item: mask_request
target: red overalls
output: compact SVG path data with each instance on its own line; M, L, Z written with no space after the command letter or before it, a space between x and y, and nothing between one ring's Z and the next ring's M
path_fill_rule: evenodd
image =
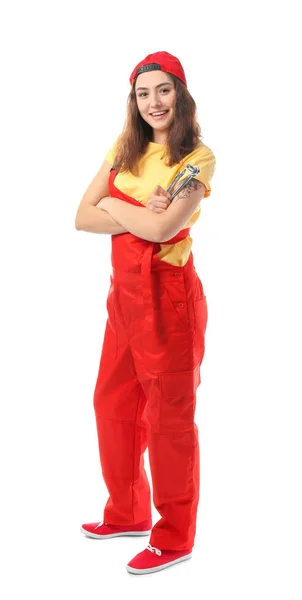
M161 518L153 527L149 544L160 549L191 549L194 543L199 492L199 454L198 429L194 421L197 388L200 383L200 366L204 353L204 338L207 322L207 305L202 284L194 267L192 252L184 267L174 266L157 258L161 245L141 239L130 233L112 235L112 272L106 306L108 313L98 374L94 395L94 401L102 474L110 496L104 510L104 522L119 525L135 524L151 518L150 489L144 466L143 455L147 447L152 478L153 502ZM109 178L110 195L143 208L141 203L123 193L114 186L116 171L112 168ZM171 244L188 236L190 228L181 231L167 243Z

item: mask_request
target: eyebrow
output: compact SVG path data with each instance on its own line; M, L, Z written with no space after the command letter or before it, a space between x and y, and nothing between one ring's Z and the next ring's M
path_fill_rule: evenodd
M171 85L171 83L169 82L166 82L162 83L154 87L158 88L163 85ZM144 87L138 87L137 89L136 87L136 91L141 90L147 90L150 88Z

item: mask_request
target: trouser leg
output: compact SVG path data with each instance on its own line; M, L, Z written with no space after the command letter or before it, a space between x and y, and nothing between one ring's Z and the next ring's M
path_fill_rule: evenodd
M104 522L112 524L136 524L151 517L150 488L144 466L144 455L147 445L147 432L146 425L141 418L146 402L146 398L135 372L130 348L126 343L117 349L116 333L114 330L113 315L109 312L110 324L107 320L97 380L94 393L94 403L99 449L103 478L109 493L109 497L104 510Z
M196 521L199 496L199 453L198 430L194 420L196 401L196 390L200 382L199 364L195 369L183 372L159 374L157 392L153 384L153 397L148 402L144 416L148 425L148 449L153 488L153 498L154 504L161 517L152 529L150 541L151 545L161 549L189 549L193 548L196 529Z
M144 418L148 426L148 449L153 488L153 502L161 518L152 529L150 541L151 545L163 549L191 549L194 545L199 497L200 467L198 429L195 422L196 394L200 381L200 368L204 353L204 339L207 322L207 306L201 282L190 265L182 270L173 269L153 275L154 327L144 338L143 366L144 368L142 382L147 400ZM152 381L151 389L145 382Z

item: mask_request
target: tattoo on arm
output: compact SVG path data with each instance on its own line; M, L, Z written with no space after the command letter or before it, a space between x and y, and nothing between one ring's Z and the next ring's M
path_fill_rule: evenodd
M179 193L173 200L171 204L172 204L181 199L186 198L191 194L191 192L196 190L200 188L204 185L199 181L193 178L188 182L188 183Z

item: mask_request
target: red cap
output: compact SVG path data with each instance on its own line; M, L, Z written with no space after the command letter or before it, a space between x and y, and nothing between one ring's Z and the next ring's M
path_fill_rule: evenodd
M136 76L143 72L147 72L153 70L161 70L172 74L176 76L187 86L185 74L182 66L178 58L164 51L160 51L152 54L147 55L146 58L137 64L130 77L131 86Z

